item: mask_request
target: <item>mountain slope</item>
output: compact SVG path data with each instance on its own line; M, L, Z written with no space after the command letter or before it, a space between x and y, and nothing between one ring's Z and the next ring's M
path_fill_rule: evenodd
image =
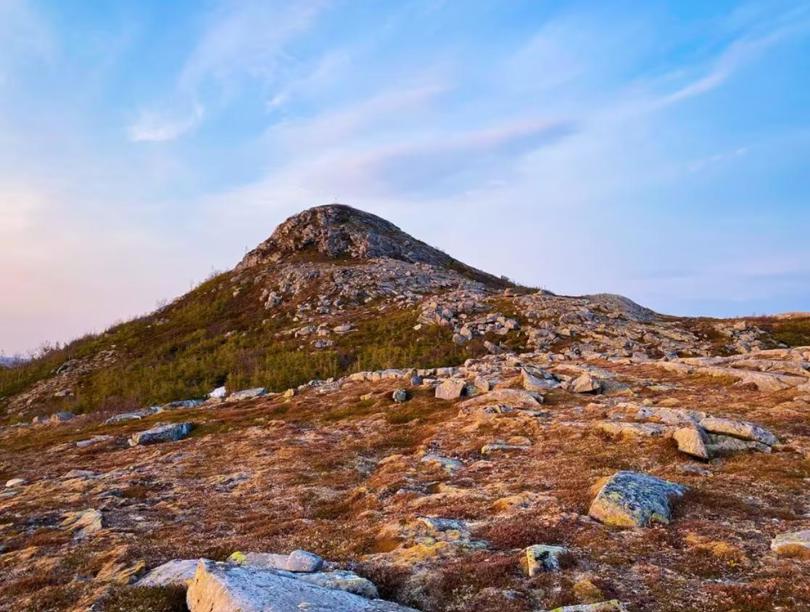
M426 612L529 612L608 600L598 610L804 610L810 597L807 575L807 484L810 477L810 348L771 347L804 342L809 320L801 317L725 321L662 316L616 294L569 297L508 285L422 244L379 219L340 205L295 215L232 271L218 275L158 311L0 373L3 415L0 429L0 579L0 607L18 610L211 611L198 597L202 575L185 591L198 560L231 561L220 570L244 576L244 592L263 591L268 583L257 564L276 564L325 557L324 572L289 575L285 582L292 591L304 581L381 597ZM202 400L223 382L228 389Z
M451 366L501 348L516 350L536 349L577 352L600 350L619 355L707 354L717 351L735 351L735 345L760 346L759 331L733 329L732 324L663 318L623 297L601 295L571 299L525 289L466 265L412 237L382 218L340 204L311 208L284 221L269 238L246 256L234 270L217 275L155 313L114 327L100 335L84 338L22 366L0 372L0 407L9 421L66 410L73 412L118 411L205 395L220 384L232 389L261 386L277 391L355 371L400 367Z

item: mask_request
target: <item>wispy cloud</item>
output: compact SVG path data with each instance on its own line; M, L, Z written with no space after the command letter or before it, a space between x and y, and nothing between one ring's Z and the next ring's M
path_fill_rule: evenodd
M128 129L129 138L134 142L162 142L174 140L197 127L204 117L204 110L201 104L194 103L191 110L183 114L177 114L161 113L153 111L142 111L140 116Z
M196 129L207 115L213 114L225 101L233 97L247 81L255 81L262 87L269 88L296 59L287 53L287 46L308 29L329 4L324 0L293 3L250 1L241 3L223 2L209 14L203 33L189 54L177 77L174 90L168 98L157 106L143 109L139 113L139 118L126 129L133 142L163 142L177 139ZM282 93L276 99L277 104L286 94Z

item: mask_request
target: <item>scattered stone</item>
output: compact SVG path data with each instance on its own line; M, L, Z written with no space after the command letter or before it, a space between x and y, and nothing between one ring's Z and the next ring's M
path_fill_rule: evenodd
M375 599L369 599L347 592L310 583L279 571L224 564L203 560L199 564L187 592L187 604L191 612L288 612L292 610L339 610L343 612L403 612L410 609L391 602Z
M171 410L196 408L204 404L204 400L194 399L188 399L186 400L181 400L173 401L163 405L160 407L162 411Z
M396 403L404 403L409 399L409 395L407 390L399 388L393 391L392 396L392 400Z
M587 372L586 372L571 381L566 385L567 390L574 393L598 393L601 389L601 383Z
M780 534L772 539L770 547L777 555L810 559L810 530L800 531Z
M463 468L464 464L460 461L456 459L448 458L432 453L428 453L420 460L424 463L435 464L440 466L445 469L448 473L452 473Z
M133 446L176 441L188 436L193 427L193 423L175 423L169 424L158 425L146 431L136 433L131 436L129 440L129 446Z
M19 487L28 484L26 480L22 478L12 478L5 483L5 488L10 488Z
M76 416L73 413L65 411L60 411L50 416L48 420L51 424L57 424L71 420Z
M602 483L589 509L590 516L606 524L622 527L647 527L652 522L669 523L671 519L670 501L681 496L686 492L686 487L642 473L627 471L619 471Z
M103 528L102 515L100 511L93 509L66 513L60 526L74 532L74 538L78 539L82 539L99 531Z
M726 418L716 417L706 417L700 421L700 424L707 432L727 435L757 442L770 446L778 444L778 439L769 431L755 424Z
M220 386L211 391L207 396L211 399L224 399L227 395L227 390L225 386Z
M485 393L490 391L492 387L491 383L485 378L481 376L476 376L473 382L473 388L480 393Z
M262 387L241 390L233 393L227 397L226 401L231 402L246 400L260 397L266 394L266 389Z
M468 532L469 529L465 521L458 519L435 517L424 517L418 517L418 521L422 524L427 527L430 532L441 533L450 531L459 532Z
M354 328L350 323L339 325L333 328L333 332L340 334L345 334L351 332Z
M110 425L119 424L141 419L156 413L160 411L160 408L155 407L148 408L136 411L118 414L106 419L105 424Z
M525 390L532 392L542 393L559 386L559 382L554 376L547 372L540 370L534 370L531 372L525 368L521 368L522 385Z
M533 545L524 549L523 553L527 573L529 577L533 577L540 572L545 571L555 571L560 569L560 558L568 551L564 547L549 545Z
M482 446L480 451L482 455L487 456L497 452L524 451L530 448L530 445L516 444L511 444L500 442L494 442Z
M114 436L108 435L97 435L88 439L82 440L76 442L76 447L80 448L84 448L113 441L115 439Z
M298 549L291 552L288 557L286 570L293 572L315 572L321 569L323 565L323 559L319 556L313 553Z
M673 438L677 443L679 451L701 459L709 459L710 455L707 448L708 438L704 431L698 427L693 426L689 427L682 427L675 430L673 434Z
M542 395L519 389L497 389L466 400L459 405L461 409L490 406L504 405L512 408L527 409L537 408L543 401Z
M460 398L464 393L466 386L466 382L462 379L456 379L452 378L444 381L436 387L435 393L435 397L439 399L450 400L454 400Z
M547 612L627 612L627 607L617 600L610 600L607 601L589 604L583 604L564 606L556 608L552 611Z
M671 429L666 426L653 423L628 423L620 422L604 421L597 424L599 429L610 435L623 437L627 436L632 437L636 436L655 437L661 437L668 433Z

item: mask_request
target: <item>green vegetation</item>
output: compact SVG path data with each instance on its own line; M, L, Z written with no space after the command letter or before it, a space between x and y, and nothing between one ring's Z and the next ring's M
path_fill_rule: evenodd
M774 340L792 347L799 346L810 346L810 316L805 317L775 318L764 318L751 320L755 325L771 334Z
M415 310L393 310L384 313L368 312L367 318L353 321L357 330L344 336L334 336L335 345L327 350L315 350L310 339L300 339L278 333L292 325L289 318L282 315L271 318L258 305L258 287L244 283L236 296L228 273L210 279L179 300L151 315L120 324L99 335L85 337L21 366L0 371L0 398L9 397L52 375L60 367L72 360L95 361L108 350L116 357L109 362L99 362L72 387L73 397L51 399L35 408L42 414L64 409L79 413L103 409L129 409L181 399L205 396L211 389L224 384L233 389L263 386L271 390L281 391L313 379L325 379L357 371L401 367L431 367L457 364L480 351L480 347L459 347L453 343L449 329L429 326L413 331L418 316Z

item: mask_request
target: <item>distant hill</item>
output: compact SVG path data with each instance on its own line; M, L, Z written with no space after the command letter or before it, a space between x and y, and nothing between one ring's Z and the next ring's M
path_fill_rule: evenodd
M221 384L233 389L261 386L278 391L316 379L326 379L361 370L459 365L467 359L500 350L600 351L616 355L702 355L776 344L772 339L735 322L663 317L622 297L604 294L574 298L528 289L467 265L413 237L382 218L338 203L309 209L287 219L232 270L215 276L153 313L81 339L24 364L0 371L0 409L10 421L67 409L74 412L117 411L204 395Z

